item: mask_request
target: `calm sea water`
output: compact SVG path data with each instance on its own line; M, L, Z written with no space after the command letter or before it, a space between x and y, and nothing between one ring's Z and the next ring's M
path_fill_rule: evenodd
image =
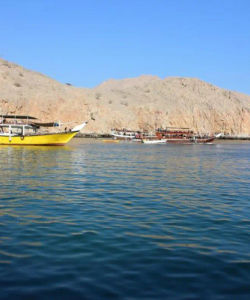
M140 299L225 299L250 299L250 143L230 142L213 145L149 145L129 143L109 144L94 140L74 139L68 147L16 147L0 146L0 299L108 299L113 298Z

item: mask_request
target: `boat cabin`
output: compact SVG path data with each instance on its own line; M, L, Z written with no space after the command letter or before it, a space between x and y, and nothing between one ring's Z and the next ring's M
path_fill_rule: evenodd
M159 127L156 131L156 135L158 138L162 138L166 137L171 138L190 138L194 136L194 132L188 128L169 127L168 127L164 129L160 128Z
M38 129L41 127L55 127L59 126L59 124L55 122L51 123L42 123L36 122L37 118L31 116L11 115L0 115L0 135L3 136L23 136L32 134L36 134Z

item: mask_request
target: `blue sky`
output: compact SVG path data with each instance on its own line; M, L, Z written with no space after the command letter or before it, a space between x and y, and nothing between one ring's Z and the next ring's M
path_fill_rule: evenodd
M151 74L164 78L169 76L196 77L221 87L250 94L250 0L244 0L115 0L17 0L0 0L1 15L0 22L0 57L17 63L25 67L45 74L63 83L69 82L76 86L93 87L110 78L118 79L138 76L144 74Z

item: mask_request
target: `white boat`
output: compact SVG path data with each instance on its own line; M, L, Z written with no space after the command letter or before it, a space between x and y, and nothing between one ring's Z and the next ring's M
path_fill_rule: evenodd
M135 141L139 141L140 142L142 138L145 138L153 136L148 133L150 132L144 131L129 130L124 128L122 129L111 129L111 135L112 135L114 139L123 140Z
M147 144L164 144L168 141L165 139L142 139L142 143Z
M111 134L115 139L118 139L131 140L136 138L136 132L130 131L117 131L113 130L112 129Z

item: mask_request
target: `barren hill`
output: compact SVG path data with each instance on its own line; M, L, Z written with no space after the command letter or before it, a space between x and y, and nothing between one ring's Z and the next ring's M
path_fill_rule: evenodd
M157 127L176 126L189 127L198 132L206 133L223 132L235 135L250 135L250 96L235 92L222 89L195 78L184 78L170 77L163 79L153 76L142 76L135 78L119 80L109 80L92 89L78 88L65 84L60 83L39 73L27 70L22 67L4 60L0 59L0 113L19 114L28 114L33 115L45 121L54 120L60 120L66 122L74 120L80 121L89 119L92 114L97 121L90 122L84 132L109 133L112 127L123 127L133 129L153 129Z

